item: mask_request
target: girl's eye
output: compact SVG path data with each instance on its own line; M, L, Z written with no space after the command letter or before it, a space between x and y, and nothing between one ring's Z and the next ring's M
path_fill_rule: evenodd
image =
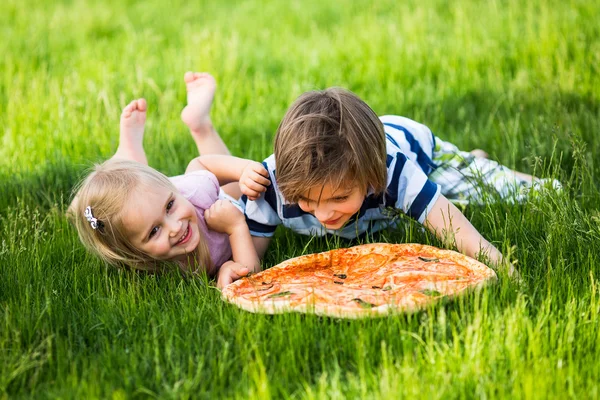
M153 227L149 234L149 238L151 238L157 233L159 228L157 227L159 226L154 226L156 227Z
M343 202L347 200L349 198L347 197L337 197L332 200L335 202Z
M167 212L168 211L173 207L174 201L175 200L170 200L172 201L169 201L166 207Z

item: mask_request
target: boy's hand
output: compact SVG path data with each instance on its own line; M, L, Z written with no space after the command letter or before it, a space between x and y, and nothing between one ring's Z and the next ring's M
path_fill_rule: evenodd
M249 200L257 200L261 193L266 192L266 187L270 185L270 181L268 178L269 174L262 164L258 162L250 161L244 168L239 181L240 188L243 194L247 196Z
M521 287L525 286L525 283L520 273L516 267L518 261L515 257L516 247L514 245L506 249L506 254L500 257L498 261L498 269L501 270L506 271L508 277Z
M240 264L236 263L233 261L226 261L221 267L218 274L217 281L217 288L222 289L236 280L240 279L241 277L245 276L249 273L249 269Z
M522 287L525 286L525 282L521 274L520 273L513 264L509 264L507 272L509 277L518 285Z
M234 206L229 200L217 200L209 209L205 210L204 215L208 228L217 232L231 234L239 227L245 226L245 220L244 216L239 209Z

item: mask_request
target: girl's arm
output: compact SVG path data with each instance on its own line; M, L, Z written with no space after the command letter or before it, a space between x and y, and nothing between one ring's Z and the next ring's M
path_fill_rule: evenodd
M223 283L228 284L249 272L257 272L261 270L260 261L243 214L230 202L226 200L217 200L210 208L206 210L204 215L208 226L211 230L228 234L232 251L232 260L238 266L230 265L226 268L221 267L218 280L220 288ZM248 269L245 272L240 269L244 267ZM227 274L228 278L221 275Z
M233 261L227 261L220 267L217 278L217 288L222 289L230 284L235 281L243 277L248 275L249 271L247 267L246 267Z
M444 196L440 195L425 220L424 225L448 246L456 245L459 251L473 258L477 258L478 255L485 254L492 263L500 266L504 266L504 260L502 255L499 250L483 237L462 213ZM517 272L512 265L508 265L508 274L511 276Z
M255 200L261 193L265 191L270 182L268 178L268 173L261 163L236 157L225 155L210 154L201 156L194 159L189 163L185 173L188 173L197 170L207 170L213 173L217 177L220 186L235 182L239 182L240 188L243 194L247 195L250 200Z

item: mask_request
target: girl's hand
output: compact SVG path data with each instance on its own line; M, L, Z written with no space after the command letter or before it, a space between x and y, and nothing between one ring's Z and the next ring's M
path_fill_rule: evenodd
M204 216L209 229L222 233L226 233L231 236L235 230L246 225L244 216L239 209L234 206L229 200L217 200L209 209L205 210Z
M268 178L269 174L262 164L258 162L250 161L244 168L240 177L239 183L242 193L247 196L249 200L257 200L261 193L266 192L266 187L270 185L270 181Z
M226 261L221 267L218 273L217 282L217 288L222 289L236 280L240 279L241 277L245 276L249 273L249 269L240 264L236 263L232 261Z

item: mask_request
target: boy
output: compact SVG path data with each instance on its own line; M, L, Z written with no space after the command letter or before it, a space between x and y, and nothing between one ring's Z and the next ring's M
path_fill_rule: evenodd
M387 116L379 118L367 104L351 92L338 88L302 94L286 113L277 131L274 154L264 161L271 183L261 197L252 201L243 196L246 218L258 255L262 257L277 226L281 224L301 234L314 235L335 234L345 238L354 238L365 232L374 232L396 223L389 212L390 208L401 211L421 223L449 245L455 244L459 251L471 257L485 254L494 265L502 262L502 254L479 233L446 196L457 202L482 201L481 181L493 187L501 197L520 198L519 189L531 186L536 178L513 171L494 162L470 153L460 152L455 146L437 139L426 126L403 117ZM509 275L515 272L509 265Z

